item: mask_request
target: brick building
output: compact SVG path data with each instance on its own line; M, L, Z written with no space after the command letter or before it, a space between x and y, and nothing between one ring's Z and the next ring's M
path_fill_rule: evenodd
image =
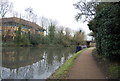
M21 35L28 34L26 33L30 32L30 34L37 34L44 35L44 31L45 31L42 27L33 22L28 21L20 18L15 17L11 17L9 18L4 18L0 19L1 24L0 25L0 33L2 33L2 36L5 37L10 37L14 39L14 38L16 35L16 31L18 31L18 28L21 27Z

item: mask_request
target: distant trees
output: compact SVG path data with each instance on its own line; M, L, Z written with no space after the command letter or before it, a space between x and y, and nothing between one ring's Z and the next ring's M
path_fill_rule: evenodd
M55 26L54 23L53 25L51 21L51 25L50 25L48 30L50 31L48 33L49 41L52 45L53 44L55 40Z
M65 28L65 29L64 42L65 47L66 46L69 46L73 44L72 42L73 36L72 38L71 32L72 32L70 28Z
M75 44L80 43L81 44L85 44L85 36L84 31L83 33L80 29L80 31L75 32L73 39Z
M12 2L7 1L9 0L0 0L0 14L2 18L5 17L6 13L12 10L13 5Z
M88 35L92 37L92 41L94 41L94 36L95 38L94 32L90 32Z
M49 19L45 17L41 16L43 17L40 17L38 18L38 22L40 25L41 26L44 28L48 27L51 23Z
M85 39L86 41L84 32L80 31L82 32L78 32L78 31L73 34L72 36L71 31L69 28L60 27L56 28L55 26L51 27L53 26L51 25L48 35L49 39L48 39L50 44L54 44L66 46L75 45L78 43L82 44L86 44Z
M57 44L62 44L63 46L64 39L63 41L64 35L64 28L61 26L59 26L56 30L56 35L55 33L56 41Z
M17 31L16 32L16 36L14 41L15 41L17 45L20 45L21 39L21 25L19 25L19 27Z

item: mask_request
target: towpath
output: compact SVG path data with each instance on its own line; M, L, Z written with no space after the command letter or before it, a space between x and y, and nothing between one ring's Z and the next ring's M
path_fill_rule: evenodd
M96 63L96 62L93 57L92 54L92 50L95 48L90 48L86 50L79 55L75 61L73 65L69 71L67 79L105 79L105 76L104 75L97 66Z

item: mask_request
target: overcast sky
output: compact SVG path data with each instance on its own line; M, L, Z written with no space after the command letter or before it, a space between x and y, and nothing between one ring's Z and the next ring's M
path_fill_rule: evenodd
M13 2L13 10L17 11L18 13L22 13L21 14L25 12L25 9L30 7L33 8L34 13L41 17L43 16L49 19L49 18L55 20L57 20L58 23L61 27L61 25L67 27L71 28L72 30L76 30L83 29L81 30L85 31L86 35L90 32L89 28L87 27L87 23L77 22L75 20L75 18L74 18L77 13L77 11L74 7L73 4L79 1L80 0L10 0L8 1ZM88 36L87 39L90 39Z

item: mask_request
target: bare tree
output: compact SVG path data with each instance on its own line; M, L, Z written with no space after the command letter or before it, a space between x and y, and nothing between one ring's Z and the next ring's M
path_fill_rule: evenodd
M16 11L12 11L12 12L13 17L18 17L19 15L20 14Z
M76 9L80 10L79 11L75 17L75 18L77 21L82 20L85 22L85 21L89 21L94 18L95 14L96 15L95 11L96 13L96 7L99 3L94 1L88 2L84 0L84 1L81 0L75 4L72 5L74 5Z
M27 17L25 17L29 20L31 20L31 16L33 13L33 9L31 8L26 8L25 10L27 13Z
M85 38L85 33L80 30L81 31L76 31L74 35L73 40L76 42L74 43L79 43L84 44L85 42L86 36Z
M49 19L50 25L53 24L55 26L59 25L58 24L58 21L57 20Z
M39 19L39 24L44 28L49 26L50 24L50 22L48 18L41 16L43 17L39 17L38 21Z
M9 0L0 0L0 14L2 18L5 17L6 13L12 10L13 5L12 2L7 1Z
M27 19L31 21L36 23L37 21L37 15L33 12L33 8L29 7L30 8L26 8L25 10L27 13Z

